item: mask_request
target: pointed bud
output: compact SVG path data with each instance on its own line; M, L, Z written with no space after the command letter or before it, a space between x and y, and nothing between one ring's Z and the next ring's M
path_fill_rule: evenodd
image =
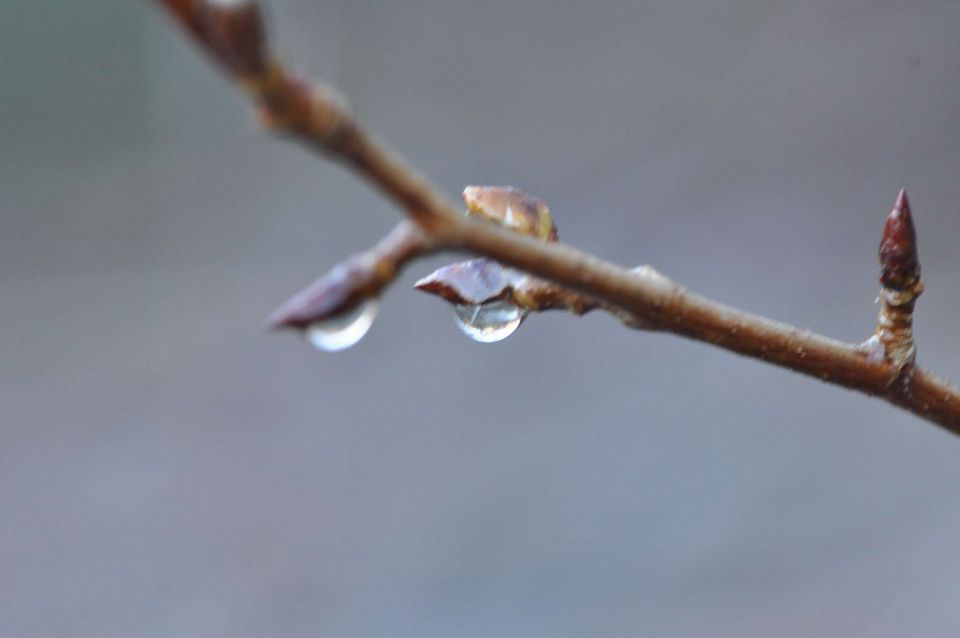
M257 0L156 0L177 19L198 45L203 49L233 76L244 77L260 76L266 72L269 59L267 49L263 15Z
M887 217L879 250L879 255L882 268L881 281L885 287L900 290L905 289L920 279L920 266L918 258L916 234L908 199L905 190L901 190L893 209Z
M290 329L303 330L311 324L347 313L367 299L375 296L378 289L376 285L377 274L360 256L338 265L276 309L268 319L268 325L274 329Z
M267 70L268 60L263 14L259 5L255 0L207 0L205 7L204 30L209 41L212 52L231 74L242 77L261 75Z
M527 277L519 272L505 267L495 261L485 258L478 258L472 260L454 263L443 267L416 282L414 287L425 292L439 296L449 302L458 305L475 305L496 299L506 299L511 297L512 293Z

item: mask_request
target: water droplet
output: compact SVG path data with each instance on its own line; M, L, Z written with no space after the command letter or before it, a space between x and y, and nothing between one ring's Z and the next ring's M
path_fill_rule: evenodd
M503 300L496 300L477 305L455 305L455 319L460 330L473 340L484 343L491 343L503 340L509 336L519 327L525 316L525 312L513 303Z
M342 314L310 324L305 331L306 339L318 350L333 352L346 349L356 344L366 335L373 323L378 311L379 303L378 299L368 299Z

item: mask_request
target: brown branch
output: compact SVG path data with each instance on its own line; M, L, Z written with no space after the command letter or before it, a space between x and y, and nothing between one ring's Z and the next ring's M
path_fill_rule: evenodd
M903 223L903 214L888 223L882 250L885 290L896 291L884 298L878 335L861 345L844 343L712 301L689 291L649 267L627 270L568 246L521 234L487 222L467 217L401 157L361 129L334 90L297 79L271 57L263 36L262 19L255 3L220 0L154 0L167 7L192 36L252 96L267 127L288 134L346 164L399 205L420 230L399 230L400 242L386 241L365 256L355 258L286 304L273 318L275 324L299 328L356 304L363 297L377 294L392 280L401 265L427 251L458 250L493 259L544 280L538 292L544 310L565 294L570 309L574 299L583 299L582 311L600 304L639 326L670 332L882 398L960 435L960 391L913 364L912 356L902 356L907 338L912 353L912 332L906 330L915 297L922 290L917 262L915 283L909 283L911 262L906 244L916 245L911 223ZM908 211L905 196L894 210ZM894 273L907 279L894 281Z

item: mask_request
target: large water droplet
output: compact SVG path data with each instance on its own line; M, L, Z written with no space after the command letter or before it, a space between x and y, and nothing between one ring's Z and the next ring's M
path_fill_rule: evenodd
M509 336L519 327L525 316L525 312L513 303L503 300L496 300L477 305L455 305L455 319L460 330L473 340L484 343L491 343L503 340Z
M377 299L368 299L342 314L310 324L305 331L306 338L316 349L331 352L344 350L356 344L366 335L373 323L378 311L379 303Z

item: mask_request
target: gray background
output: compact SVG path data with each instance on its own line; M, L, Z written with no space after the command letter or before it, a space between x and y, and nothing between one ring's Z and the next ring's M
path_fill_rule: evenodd
M255 131L246 105L148 2L3 0L0 14L0 636L320 636L957 636L960 617L960 441L886 404L675 337L626 331L607 316L540 315L503 343L486 347L461 337L444 305L408 288L442 259L416 265L386 297L378 323L357 348L334 356L316 353L294 336L267 334L263 319L273 307L345 256L373 244L398 218L396 211L343 170ZM928 290L917 310L921 360L936 372L960 380L960 181L960 4L953 0L654 2L372 2L277 0L268 5L280 52L298 68L339 84L365 122L455 195L466 183L515 184L550 201L564 240L628 266L646 262L711 297L849 341L866 338L875 322L876 251L882 224L901 184L910 187Z

